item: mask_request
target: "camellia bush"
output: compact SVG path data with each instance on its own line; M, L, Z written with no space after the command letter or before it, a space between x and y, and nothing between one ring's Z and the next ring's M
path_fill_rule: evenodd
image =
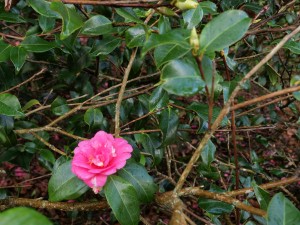
M145 225L154 224L186 225L191 224L300 225L299 203L300 97L300 1L246 0L217 0L207 1L185 0L68 0L58 1L36 0L4 0L0 7L0 225L97 224Z

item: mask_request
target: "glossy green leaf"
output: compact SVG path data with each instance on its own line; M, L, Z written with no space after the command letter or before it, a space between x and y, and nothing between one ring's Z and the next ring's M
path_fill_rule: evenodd
M276 85L278 81L278 79L280 76L272 66L268 64L266 64L265 67L270 80L272 84L272 85Z
M12 47L12 46L6 43L1 40L0 41L0 62L4 62L8 60L9 58L10 60L10 51Z
M163 145L168 145L174 143L176 140L176 134L179 122L179 118L176 112L172 108L168 107L161 112L159 119L159 128L161 129L163 136Z
M71 172L71 161L67 161L56 168L53 172L48 184L48 188L49 200L52 201L58 201L74 199L78 198L80 196L86 192L89 188L85 183L77 178L76 175Z
M50 6L51 9L57 12L60 16L62 20L62 30L60 34L60 37L62 40L67 38L68 37L77 30L81 28L83 25L83 21L82 17L78 14L73 6L71 7L69 4L68 6L64 4L61 2L52 2Z
M200 5L198 5L197 8L188 10L184 12L183 13L183 19L184 21L187 25L187 29L192 29L192 28L197 26L201 21L203 17L203 11Z
M182 57L192 50L189 48L182 47L181 43L177 43L179 44L170 44L159 46L154 50L154 57L157 67L161 67L162 66L166 63L174 59L178 59Z
M157 185L155 184L153 179L148 173L144 166L140 164L133 161L129 161L125 164L127 165L122 169L118 171L118 175L133 185L133 186L136 191L138 198L141 203L147 203L152 201L154 197L154 195L157 189Z
M145 30L143 26L141 25L137 25L139 26L132 27L128 29L125 33L125 36L127 47L131 48L136 47L142 46L144 45L145 37Z
M39 25L43 31L43 33L45 33L50 32L53 28L54 30L56 20L55 19L55 18L43 16L44 15L40 15L38 19Z
M300 42L298 41L290 41L292 40L289 41L285 44L284 44L283 48L289 49L292 53L296 54L300 54Z
M187 49L191 49L189 42L188 44L188 39L190 35L190 31L188 30L179 29L175 29L168 32L167 32L163 34L158 34L152 33L149 38L145 41L144 46L142 49L142 54L144 55L149 51L159 46L172 44L173 45L180 45L182 48Z
M235 80L231 81L225 81L222 83L223 91L223 97L224 103L226 103L230 97L231 94L238 84L239 83Z
M226 47L227 47L241 39L244 35L248 29L251 23L251 20L244 11L238 10L228 10L215 18L208 23L204 28L200 35L200 51L202 55L205 52L211 53L209 52L219 51Z
M199 207L208 212L212 214L217 215L227 214L231 212L234 208L234 206L227 203L211 199L201 198L199 198L198 203Z
M200 5L202 9L204 14L216 14L217 12L217 8L216 4L210 1L202 1L200 2L199 3L199 7Z
M17 47L12 47L10 53L10 58L13 63L17 72L18 71L21 69L25 62L27 56L27 52L23 47L15 46Z
M11 208L4 211L0 213L0 225L42 225L40 224L47 225L52 225L52 224L48 218L42 214L35 210L31 208L21 207L14 207L16 208Z
M6 93L2 94L0 94L0 114L8 116L21 116L25 115L21 112L21 106L17 97L13 95Z
M116 38L106 37L101 40L99 40L95 43L90 52L91 56L107 55L109 54L120 45L121 41L121 39L120 38Z
M104 192L107 200L115 216L121 225L136 225L139 223L140 211L138 198L135 190L132 185L122 178L111 174L108 178L106 183L104 187Z
M167 105L169 101L169 97L167 92L160 86L156 88L155 88L152 93L149 99L149 109L150 111L154 111L163 107L167 106Z
M170 93L181 96L186 96L193 95L199 92L205 85L203 80L201 79L199 71L195 63L190 62L181 60L172 60L163 67L161 74L161 84L164 89Z
M208 142L201 153L201 157L204 164L208 166L210 166L211 163L215 158L216 147L215 146L210 139Z
M161 147L162 144L160 140L160 137L155 134L152 134L142 133L140 134L136 134L134 135L136 142L142 145L143 149L142 151L148 153L147 155L150 154L154 164L156 165L160 163L163 157L163 151Z
M143 24L143 21L139 19L137 15L134 12L132 8L115 8L117 14L118 14L124 18L125 18L127 22L135 22L139 24Z
M14 118L11 116L1 115L0 113L0 127L2 127L7 131L11 131L14 127Z
M201 103L193 102L189 107L188 105L188 109L191 110L195 111L200 118L207 122L208 120L208 105L203 103ZM212 119L212 123L213 123L219 114L221 110L220 108L215 106L213 109ZM226 117L222 120L221 125L224 126L225 126L229 124L229 121L227 117Z
M70 109L65 99L61 97L57 97L52 103L51 105L51 109L54 114L58 116L60 116L68 112Z
M39 101L37 99L33 99L31 100L25 104L25 106L21 109L24 111L25 111L35 105L41 105Z
M0 14L0 21L4 21L10 23L25 23L26 21L21 17L19 16L21 15L11 13L3 12L1 13Z
M47 149L42 149L39 154L40 154L41 157L46 160L52 163L53 165L55 162L55 157L52 151L51 151Z
M82 28L81 33L87 35L101 35L105 34L110 33L113 27L112 28L112 23L109 19L104 16L100 15L96 15L87 20L84 24Z
M261 209L266 210L267 210L268 205L271 199L270 194L266 191L257 185L255 181L252 182L252 187L253 187L256 198L260 205Z
M87 110L84 115L84 119L85 123L91 127L100 126L103 121L103 115L100 109L95 108L91 108Z
M299 209L296 208L290 200L285 197L282 193L277 193L271 200L268 207L267 214L267 224L270 225L299 225L300 217L300 213Z
M26 50L30 52L35 52L39 53L48 51L53 48L57 46L56 45L54 42L50 42L46 41L43 39L37 36L33 35L29 36L28 36L21 42L20 46L24 48Z
M51 9L50 7L51 3L45 0L28 0L29 5L37 12L41 15L45 16L46 17L50 17L59 18L59 14Z

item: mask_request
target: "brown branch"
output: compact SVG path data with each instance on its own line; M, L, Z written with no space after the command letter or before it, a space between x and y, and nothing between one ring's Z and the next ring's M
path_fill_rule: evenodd
M240 113L237 115L236 116L236 117L240 117L241 116L246 115L251 112L261 108L265 107L269 105L274 104L281 101L292 97L292 95L286 95L288 96L284 96L273 100L262 105L260 105L254 108L248 110L244 112Z
M106 201L86 202L52 202L44 200L33 199L21 198L10 197L5 199L0 200L0 206L5 206L6 208L10 207L21 206L26 206L36 208L49 209L53 209L65 211L92 211L103 210L109 208L109 207Z
M55 152L56 152L62 155L67 155L66 153L60 150L53 145L52 145L40 136L35 133L31 132L30 134L31 134L40 141L48 147Z
M292 87L281 90L265 95L258 97L257 98L246 101L239 104L234 105L236 106L231 107L231 111L235 111L236 110L252 104L268 99L282 95L298 91L300 91L300 86L294 86L296 87Z
M28 79L17 85L9 89L2 92L0 92L0 94L6 93L11 91L22 86L23 85L31 81L38 76L42 74L46 71L46 68L42 68L39 72L36 73Z
M154 3L159 2L155 0L141 1L133 1L135 0L129 1L105 1L87 0L63 0L62 2L66 4L75 4L94 5L100 5L112 7L129 7L148 8L157 8L163 6L170 6L170 4L148 4L150 3Z
M118 137L120 133L120 117L121 105L126 86L131 69L136 56L137 50L137 48L135 48L132 52L129 62L125 71L121 87L119 93L118 98L116 103L115 122L115 136Z
M278 181L268 183L260 185L258 186L261 187L263 189L280 188L278 187L286 185L300 181L300 178L298 176L294 176L289 178L288 178ZM226 194L231 196L235 196L243 194L247 194L245 193L253 191L253 188L244 188L242 189L236 190L229 192L226 193Z
M246 33L248 35L252 35L260 33L268 33L281 32L289 30L293 30L298 26L294 25L290 25L292 26L289 26L281 28L273 28L263 29L255 30L251 30Z

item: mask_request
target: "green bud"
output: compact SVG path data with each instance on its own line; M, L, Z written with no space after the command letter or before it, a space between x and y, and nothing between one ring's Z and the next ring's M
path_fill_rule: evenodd
M196 2L192 0L187 0L183 1L177 0L175 4L175 5L178 9L183 10L193 9L197 7L198 6L198 2Z
M157 10L158 12L166 16L178 16L178 14L169 8L167 7L158 7Z
M191 32L190 40L190 44L192 48L192 51L193 55L197 55L197 53L199 49L200 46L199 37L197 33L196 28L194 27Z

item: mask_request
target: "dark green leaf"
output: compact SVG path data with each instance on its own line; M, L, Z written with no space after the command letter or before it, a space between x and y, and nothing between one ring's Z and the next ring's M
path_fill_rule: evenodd
M285 197L282 193L278 193L272 198L270 203L269 204L267 212L267 224L270 225L299 225L300 217L300 212L293 204L290 200Z
M177 129L179 122L179 118L177 114L172 108L169 107L161 112L159 119L159 127L161 130L163 134L163 145L168 145L175 142L176 140L176 135Z
M219 51L226 47L227 47L241 39L243 37L251 23L251 19L247 15L246 13L240 10L228 10L215 18L208 23L204 28L200 35L200 51L202 55L205 52L212 53L210 52Z
M199 103L194 102L187 108L196 112L198 116L206 122L208 121L208 108L209 108L207 104ZM215 107L213 108L212 123L216 119L219 114L221 110L219 107ZM226 116L221 123L222 126L225 126L229 124L229 121Z
M179 44L170 44L159 46L154 50L154 57L157 67L161 67L162 66L166 63L174 59L178 59L182 57L188 53L189 51L190 53L190 48L188 48L182 47L181 43L177 43Z
M288 49L293 53L296 54L300 54L300 42L298 41L289 41L282 47Z
M141 203L145 203L150 202L152 201L154 197L154 193L155 193L157 189L157 185L154 183L153 179L148 173L144 166L133 161L128 161L125 167L122 169L118 171L118 175L127 181L132 184L136 191L138 198Z
M226 103L230 97L231 94L236 87L238 83L238 82L234 80L235 81L225 81L222 83L223 91L223 95L224 103Z
M95 108L91 108L87 110L84 115L84 119L85 123L89 125L90 127L99 126L100 126L103 120L103 115L100 109Z
M190 62L181 60L172 60L163 67L161 74L161 84L164 89L170 93L181 96L187 96L195 94L199 92L205 85L203 80L201 79L199 71L195 63Z
M199 7L200 5L202 9L204 14L215 14L217 12L217 8L216 4L210 1L202 1L204 2L199 2Z
M213 161L215 157L214 157L216 149L215 145L213 144L211 140L208 141L208 142L201 153L202 160L205 165L210 166L211 162Z
M0 21L3 21L11 23L25 23L26 21L18 15L16 14L4 12L0 13Z
M53 172L48 184L48 188L49 200L52 201L58 201L74 199L78 198L80 196L86 192L89 188L85 183L77 178L76 175L71 172L71 161L67 161L56 168Z
M140 211L138 198L135 190L132 185L122 178L111 174L108 178L106 183L104 187L104 192L107 200L114 214L121 225L136 225L139 223Z
M199 198L198 203L199 207L200 207L206 211L212 214L218 215L227 214L231 212L234 208L234 206L227 203L211 199L201 198Z
M84 23L81 33L87 35L101 35L106 34L111 32L112 28L112 23L109 19L104 16L100 15L97 15L92 17Z
M38 36L32 35L27 37L21 42L20 46L21 46L27 50L27 51L32 52L44 52L48 51L53 48L57 46L56 45L54 42L50 42L46 41Z
M252 184L252 186L254 190L255 195L261 207L261 209L266 210L267 210L268 205L271 199L270 194L266 191L257 185L255 181L253 181Z
M1 40L0 41L0 62L4 62L8 60L10 57L10 51L12 47L12 46L6 43Z
M11 116L1 115L0 113L0 127L2 126L4 129L9 131L13 129L14 127L14 118Z
M139 26L132 27L128 29L125 33L125 36L127 47L131 48L136 47L142 46L144 45L145 37L145 30L143 26L141 25L137 25Z
M60 37L62 40L67 38L68 37L77 30L81 28L83 24L83 21L81 17L76 11L74 7L75 6L66 5L61 2L52 2L50 6L50 8L60 14L62 21L62 30L60 36Z
M21 109L24 111L25 111L35 105L41 105L39 101L37 99L33 99L31 100L25 104L25 106Z
M12 47L10 53L10 58L13 63L17 72L18 71L21 69L25 62L27 54L27 51L22 47L21 47L15 46L17 47Z
M54 114L58 116L60 116L64 114L70 110L69 106L68 106L66 101L65 99L61 97L57 97L52 103L51 105L51 109Z
M42 15L46 17L50 17L59 18L59 14L51 9L50 6L51 3L47 1L43 0L28 0L29 5L37 12Z
M187 29L192 29L192 28L197 26L201 21L203 17L203 11L200 5L198 5L197 8L188 10L184 12L183 13L183 18L185 23L187 23Z
M139 19L137 15L136 15L132 9L133 8L117 8L115 9L117 13L118 14L124 18L125 18L127 22L134 22L138 23L143 24L143 21Z
M0 213L0 225L42 225L40 224L47 225L52 225L52 224L48 218L42 214L33 209L24 207L16 207L3 211L5 212Z
M106 37L101 40L97 41L93 47L92 46L91 53L90 51L91 56L107 55L109 54L116 48L120 45L121 41L121 39L119 38L113 37L115 38L107 37Z
M171 45L169 44L176 45L180 45L182 48L187 49L191 49L190 45L187 40L188 39L190 35L190 31L189 30L175 29L163 34L158 34L152 33L148 40L144 43L144 46L142 50L142 54L146 55L145 54L152 49L163 45Z
M17 97L13 95L6 93L2 94L0 94L0 114L8 116L21 116L25 115L21 112L21 106Z
M163 152L161 148L160 148L162 143L160 141L159 137L154 134L140 133L142 134L136 134L134 135L136 142L141 144L143 148L143 151L150 154L152 157L154 164L158 165L161 161L163 156Z
M163 107L167 106L167 105L169 101L169 97L167 92L160 86L153 90L153 91L149 99L149 109L150 111L154 111Z
M41 15L40 15L38 20L39 24L39 25L43 31L43 33L45 33L50 32L53 28L54 30L56 20L55 19L55 18L48 17Z
M280 77L280 76L273 67L268 64L266 64L265 67L270 80L272 85L276 85L279 77Z

